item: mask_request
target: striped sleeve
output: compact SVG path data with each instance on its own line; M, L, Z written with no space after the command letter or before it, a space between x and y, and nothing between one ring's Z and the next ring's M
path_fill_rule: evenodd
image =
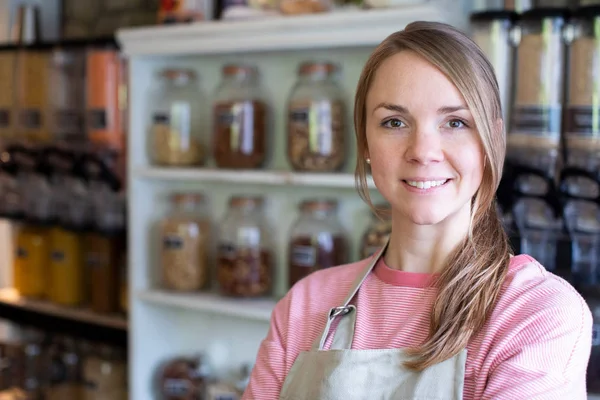
M255 364L251 374L249 383L242 397L242 400L267 400L279 398L280 392L287 373L286 368L286 355L287 323L290 299L290 292L286 296L278 302L273 311L271 318L270 327L266 338L261 342Z
M532 312L526 312L516 320L510 335L504 339L497 349L498 359L489 374L482 399L489 400L529 399L534 400L586 400L586 372L591 350L592 330L592 317L589 308L580 296L571 292L570 295L555 299L553 306L547 307L548 299L537 298L539 306Z

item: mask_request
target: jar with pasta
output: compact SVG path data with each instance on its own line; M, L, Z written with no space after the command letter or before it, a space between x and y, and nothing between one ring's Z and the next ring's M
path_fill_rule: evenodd
M373 213L371 220L362 238L361 242L360 257L364 259L371 256L376 253L379 249L385 245L391 233L392 225L391 213L388 205L376 205L377 213Z
M345 108L343 92L334 78L339 69L335 64L324 62L306 62L301 64L298 71L299 77L297 82L292 90L288 103L288 117L287 153L289 162L294 170L300 171L329 172L339 170L343 166L346 156Z
M517 39L517 60L514 86L515 92L509 132L507 138L507 160L514 164L535 169L550 179L556 175L560 144L562 117L565 47L564 30L566 11L558 8L550 9L531 9L520 16ZM530 175L519 179L517 184L524 193L538 194L548 191L547 184L541 177Z
M225 65L222 70L222 81L217 91L213 109L213 147L215 163L219 168L244 169L258 168L262 166L267 155L267 147L268 107L266 98L258 83L258 72L255 67L247 65L232 65Z
M272 289L273 281L273 264L274 260L271 231L263 213L264 198L256 196L233 196L229 202L229 209L220 227L217 261L217 276L220 293L227 296L240 297L259 297L269 295Z
M297 282L315 271L343 264L348 261L348 241L344 230L337 217L338 204L336 200L324 199L304 200L300 205L300 216L291 228L288 253L289 259L289 288Z
M83 365L83 369L82 373L85 386L81 400L125 400L128 398L127 391L128 386L126 357L122 349L111 347L104 344L95 345L93 351L84 358Z
M152 108L150 140L150 158L154 164L168 166L185 166L200 165L205 162L206 150L201 138L201 122L202 110L201 95L196 80L196 75L194 71L181 69L168 69L161 72L161 87L156 96L156 102Z
M167 289L177 291L197 291L205 288L208 281L208 258L210 231L210 224L204 209L204 198L201 194L191 193L176 193L171 196L171 213L160 222L160 265L162 280L162 286Z

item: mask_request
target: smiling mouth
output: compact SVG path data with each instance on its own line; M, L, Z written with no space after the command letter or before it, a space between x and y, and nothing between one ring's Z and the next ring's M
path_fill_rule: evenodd
M421 181L417 181L403 180L403 182L407 184L407 185L418 189L422 189L426 190L432 188L439 187L444 185L450 181L450 179L445 179L443 180Z

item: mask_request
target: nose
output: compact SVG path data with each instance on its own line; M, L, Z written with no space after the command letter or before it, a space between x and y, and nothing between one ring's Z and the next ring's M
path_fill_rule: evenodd
M407 161L414 163L425 165L433 163L444 161L444 155L441 137L438 132L430 132L420 129L415 131L414 131L409 135L405 155Z

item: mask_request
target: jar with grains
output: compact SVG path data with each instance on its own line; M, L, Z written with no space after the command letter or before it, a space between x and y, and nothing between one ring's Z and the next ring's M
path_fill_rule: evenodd
M225 65L222 70L223 79L217 91L213 107L213 148L216 165L220 168L232 168L249 169L262 167L267 154L268 105L265 95L258 84L258 72L255 67L246 65Z
M161 72L161 87L156 95L155 102L152 108L152 114L150 146L150 158L154 164L170 166L183 166L200 165L204 163L206 150L201 140L201 95L196 82L196 75L194 71L179 69L168 69Z
M376 209L380 212L377 214L373 213L372 218L363 236L361 244L360 257L364 259L371 256L377 252L381 247L385 245L392 231L392 220L389 205L376 205Z
M4 46L0 51L0 139L5 140L13 140L15 137L16 117L15 113L16 109L16 84L15 80L16 76L16 57L17 51L15 47L11 46Z
M95 346L93 351L89 353L83 362L82 376L85 386L83 392L82 400L128 400L128 394L127 363L123 350L102 344Z
M92 310L99 313L115 313L119 311L120 295L120 263L126 248L125 240L126 230L125 198L122 194L109 192L99 196L94 200L92 230L86 235L85 256L86 266L90 284L89 289L89 297Z
M271 293L273 282L273 252L271 232L262 210L264 201L262 197L242 196L235 196L229 200L229 209L220 227L219 241L217 261L217 276L220 292L224 295L242 297L258 297L267 295Z
M157 384L160 395L162 400L203 400L207 399L207 388L210 377L210 370L205 359L201 356L193 356L189 357L178 357L168 361L162 366Z
M204 211L204 198L201 194L183 193L177 193L171 196L171 213L160 222L160 264L162 279L162 284L164 288L177 291L195 291L205 288L208 280L208 242L211 235L210 228L210 223Z
M600 6L588 6L575 10L571 17L571 23L573 38L570 44L569 69L569 75L564 126L567 161L568 166L578 167L591 172L600 171L600 121L595 117L600 110L598 103L600 96L600 71L597 66L600 61L600 33L597 28L600 23Z
M348 242L344 230L337 217L338 202L334 200L324 199L304 200L300 205L300 215L291 229L288 254L289 260L289 277L288 282L290 287L303 278L315 271L322 269L344 264L348 259Z
M518 27L519 35L515 35L517 47L517 60L514 86L516 91L511 115L511 120L507 143L508 147L507 158L517 164L535 168L550 176L554 176L556 172L560 142L562 115L565 46L564 35L564 27L567 11L559 8L547 8L545 9L532 9L521 14ZM543 184L532 180L522 187L537 187ZM537 191L541 189L531 189Z
M288 128L287 149L288 159L293 169L300 171L319 171L323 172L339 170L343 165L346 155L345 108L343 93L333 77L338 70L336 65L326 62L305 62L299 66L299 79L292 90L288 103Z

